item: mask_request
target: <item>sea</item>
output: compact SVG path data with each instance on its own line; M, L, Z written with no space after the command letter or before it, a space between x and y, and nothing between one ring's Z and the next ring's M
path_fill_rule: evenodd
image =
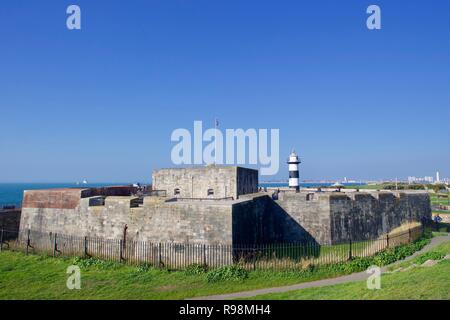
M6 206L14 206L18 207L21 206L24 190L48 189L61 188L85 188L102 187L116 185L129 185L132 183L90 183L86 184L66 183L0 183L0 209ZM262 182L259 187L267 187L276 188L287 187L288 183L281 183ZM331 186L333 183L300 183L301 187L308 187ZM355 186L355 183L350 184Z

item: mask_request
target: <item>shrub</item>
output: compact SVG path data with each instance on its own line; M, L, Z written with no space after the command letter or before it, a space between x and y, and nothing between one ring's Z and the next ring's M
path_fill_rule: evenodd
M355 258L349 262L348 261L346 271L353 273L354 272L358 272L362 270L366 270L368 268L372 265L373 265L373 259L369 257L367 258L368 257L364 258L359 257Z
M442 252L430 251L432 252L428 252L416 258L415 261L418 264L423 264L425 261L430 260L441 260L445 256Z
M248 273L245 269L240 266L236 265L231 265L233 266L226 266L222 267L212 270L207 273L207 281L209 282L232 281L241 281L247 278L248 277Z
M150 264L146 263L138 265L136 269L137 269L137 272L142 273L148 272L150 270L151 266Z
M378 253L373 257L373 261L375 265L382 266L387 265L403 259L411 255L415 252L423 248L427 244L429 243L430 239L422 239L410 244L398 246L394 248L388 249Z
M206 266L202 264L193 264L188 266L187 266L185 270L184 271L185 275L198 275L206 273L208 271L207 266Z

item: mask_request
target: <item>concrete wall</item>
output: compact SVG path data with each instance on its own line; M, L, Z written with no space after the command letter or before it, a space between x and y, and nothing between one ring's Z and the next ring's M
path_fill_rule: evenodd
M122 239L127 225L127 238L140 241L215 244L241 244L291 242L315 242L322 244L345 242L351 237L353 241L377 237L408 221L420 221L422 216L431 217L431 211L428 193L389 192L357 193L299 193L291 192L281 193L276 201L267 194L262 193L243 195L238 201L226 200L187 200L163 197L146 197L143 204L139 206L137 197L123 196L108 196L104 202L93 201L93 197L83 198L83 193L74 191L62 191L61 198L55 197L56 191L29 192L23 204L20 226L21 230L29 229L46 232L113 239ZM42 203L43 199L48 199L48 208ZM61 200L67 197L67 203Z
M335 194L330 196L331 230L331 242L347 241L350 236L354 240L361 240L382 235L406 222L413 221L420 222L423 216L430 218L431 214L430 200L428 193L412 192L374 192L370 193Z
M166 190L168 197L176 196L174 190L179 189L180 194L177 196L184 198L204 198L208 197L208 189L213 189L215 194L209 197L215 198L236 197L236 167L218 167L208 166L210 167L186 168L164 169L154 171L152 177L153 188L157 190Z
M271 199L266 195L257 195L254 197L249 197L249 199L232 205L232 242L236 245L263 243L269 243L272 236L271 231L274 226L268 219Z
M153 171L152 178L152 182L154 190L166 190L168 198L175 196L175 189L179 189L180 194L177 196L183 198L223 198L232 197L235 199L240 195L256 192L258 187L258 171L256 170L231 166L209 166L205 167L183 168L162 169ZM209 188L214 191L214 195L208 195Z
M241 195L250 194L258 192L258 187L259 183L258 176L258 171L256 170L246 168L238 167L237 168L237 196Z
M212 243L231 243L232 235L232 215L231 204L225 205L211 203L189 202L185 203L175 202L166 202L148 198L142 207L132 208L133 197L107 197L104 206L89 206L89 198L81 199L79 206L73 209L61 208L32 208L24 207L20 225L22 230L28 229L72 235L96 237L111 239L119 239L123 238L124 229L127 225L127 238L142 241L167 242Z
M21 210L19 209L7 209L5 210L0 210L0 229L3 229L9 231L15 232L19 231L20 222L21 214Z
M330 241L331 232L330 225L330 206L327 195L318 193L314 194L288 192L284 193L280 193L278 200L273 200L272 205L273 219L272 223L276 225L274 229L275 233L275 237L278 241L285 242L317 242L322 244Z

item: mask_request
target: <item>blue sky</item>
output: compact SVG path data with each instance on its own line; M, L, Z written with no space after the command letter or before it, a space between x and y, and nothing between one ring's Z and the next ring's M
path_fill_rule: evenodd
M280 128L280 172L275 178L287 178L287 168L283 161L294 147L303 158L301 179L330 179L341 178L372 179L430 175L439 169L442 176L450 176L450 155L448 126L450 115L450 3L446 1L369 1L224 1L197 0L189 1L111 1L57 0L35 1L7 0L0 3L0 182L71 182L87 178L92 181L149 181L152 169L170 166L171 134L175 128L192 128L194 119L213 126L217 116L222 128ZM82 31L69 31L66 27L66 7L77 3L82 9ZM366 7L377 3L382 9L382 30L371 31L366 28Z

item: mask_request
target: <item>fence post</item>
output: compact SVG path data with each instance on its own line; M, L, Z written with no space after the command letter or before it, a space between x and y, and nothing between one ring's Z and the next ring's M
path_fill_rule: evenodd
M387 234L386 239L386 243L387 241L386 247L389 248L389 234Z
M207 264L206 251L206 246L207 245L203 244L203 264L206 268Z
M26 250L26 255L30 254L29 253L30 241L30 229L27 229L27 235Z
M408 243L411 243L412 239L411 228L409 228L408 231L409 240Z
M85 236L84 239L84 257L87 258L88 256L88 249L87 236Z
M122 262L123 258L123 241L121 238L119 241L119 247L120 245L119 252L119 261Z
M352 240L350 236L349 241L349 255L348 260L352 260Z
M3 227L2 227L0 235L0 252L2 251L3 243L4 234L4 230Z
M126 260L125 258L126 252L126 248L127 234L127 230L128 228L127 223L124 227L123 232L123 240L121 242L121 260Z
M254 247L253 252L253 269L255 272L256 268L256 254L257 250L256 247Z
M54 238L53 253L53 257L57 256L56 255L57 247L57 233L54 234Z

